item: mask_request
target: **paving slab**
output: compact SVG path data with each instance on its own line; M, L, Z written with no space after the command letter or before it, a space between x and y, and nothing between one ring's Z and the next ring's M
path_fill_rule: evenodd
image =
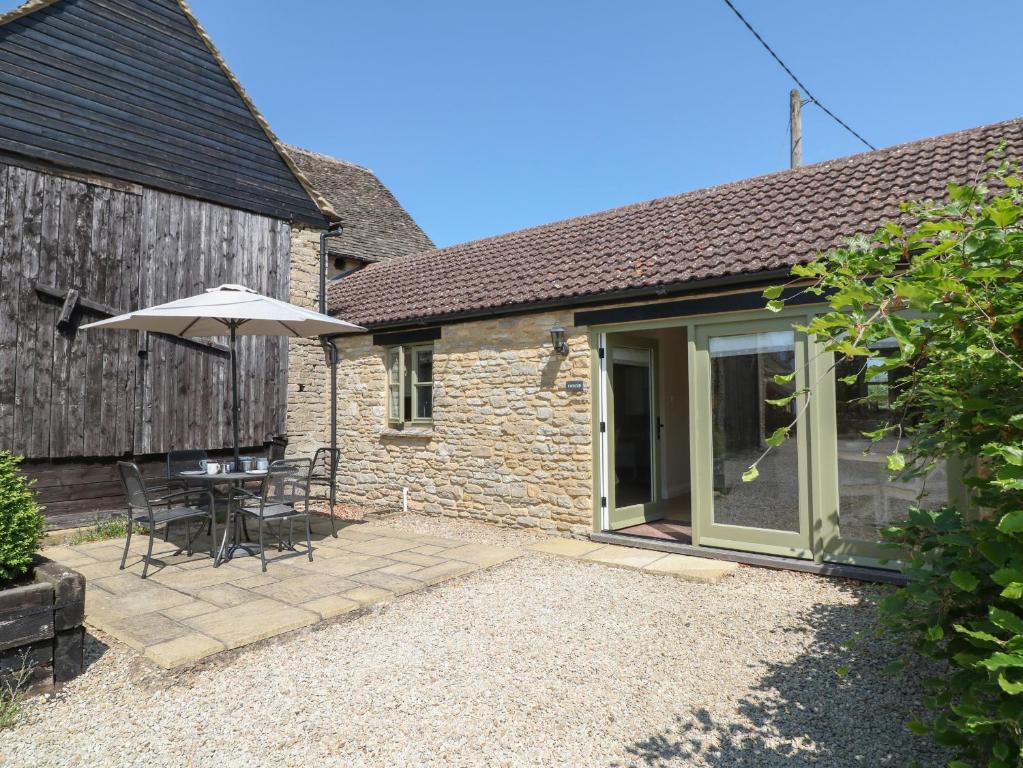
M190 632L171 640L150 646L145 649L144 655L160 666L169 669L192 663L226 650L226 646L217 640L198 632Z
M707 583L716 583L726 576L733 573L739 569L738 563L707 558L701 558L677 554L669 554L646 566L643 570L651 572L671 575L686 580Z
M264 598L199 616L183 620L184 624L199 632L223 643L228 650L312 624L321 618L317 613Z
M664 557L665 553L635 548L612 545L605 545L595 550L587 553L579 558L584 561L597 562L609 565L619 566L636 569L641 569Z
M190 633L189 628L181 623L158 612L133 615L115 623L112 628L113 632L117 638L139 651L145 651L147 647L172 640Z
M97 564L97 560L82 550L66 546L54 546L44 548L39 552L42 556L60 563L68 567L78 570L82 567Z
M304 609L316 612L323 619L332 618L357 609L361 607L360 603L342 595L332 594L303 603L300 607Z
M263 596L272 598L288 604L297 604L334 594L338 594L359 585L355 582L328 574L312 573L302 576L282 580L263 586L255 587L253 591Z
M528 550L576 558L599 549L605 545L589 541L583 541L575 539L558 538L529 545Z

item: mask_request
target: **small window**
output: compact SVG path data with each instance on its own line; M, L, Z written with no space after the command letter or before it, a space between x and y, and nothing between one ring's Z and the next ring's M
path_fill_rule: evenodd
M424 424L432 421L433 394L433 345L419 345L417 346L401 346L388 349L386 354L388 421L392 426L403 426L407 424Z

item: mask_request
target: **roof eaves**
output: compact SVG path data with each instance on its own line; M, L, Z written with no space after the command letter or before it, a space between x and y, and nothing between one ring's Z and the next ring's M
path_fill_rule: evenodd
M25 0L27 1L11 10L0 15L0 27L44 8L58 1L56 0Z

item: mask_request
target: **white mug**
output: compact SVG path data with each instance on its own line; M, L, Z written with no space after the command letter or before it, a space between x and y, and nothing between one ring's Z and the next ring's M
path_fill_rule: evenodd
M206 461L206 470L207 474L214 475L219 473L221 468L219 463L210 461Z

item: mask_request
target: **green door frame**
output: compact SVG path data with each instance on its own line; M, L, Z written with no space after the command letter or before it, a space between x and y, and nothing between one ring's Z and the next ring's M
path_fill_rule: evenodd
M784 328L792 331L792 324L804 324L828 307L822 304L787 308L768 318L764 310L731 312L595 326L589 330L592 353L592 380L599 383L606 367L598 354L608 334L683 327L687 330L689 383L690 455L693 543L697 545L723 547L865 566L897 568L897 555L877 542L841 539L837 526L839 493L834 372L828 372L830 359L819 342L797 333L797 390L810 386L812 400L807 408L808 426L797 431L800 471L800 532L797 539L776 540L771 534L752 542L721 539L720 533L732 534L734 526L715 526L709 515L700 511L713 509L713 461L711 435L709 354L698 346L697 339L707 328L745 326L745 332ZM608 418L601 410L602 393L598 390L592 399L593 427L593 530L607 530L607 509L600 502L609 500L601 445L608 435L600 433L599 424ZM951 462L948 471L951 499L968 499Z
M657 343L652 340L630 339L620 343L609 342L606 351L607 364L604 371L604 389L607 415L606 422L608 469L609 476L616 466L615 445L615 397L612 372L616 350L636 350L644 352L648 355L647 367L650 379L650 436L651 496L650 501L618 509L615 484L609 479L607 485L607 530L614 530L639 524L657 518L656 508L660 500L659 443L658 425L659 419L658 406L659 400Z
M806 388L806 336L793 330L791 319L758 320L755 324L745 320L725 321L697 325L694 348L694 375L689 384L694 391L690 399L690 428L694 436L697 461L693 462L691 481L693 485L692 506L694 519L699 519L699 538L693 541L699 545L744 550L804 559L813 558L810 478L808 429L801 423L796 431L799 502L797 531L787 531L719 523L714 520L712 401L709 344L710 337L779 331L793 332L794 338L795 370L795 388L798 393ZM797 410L805 405L806 395L798 395L795 402Z

